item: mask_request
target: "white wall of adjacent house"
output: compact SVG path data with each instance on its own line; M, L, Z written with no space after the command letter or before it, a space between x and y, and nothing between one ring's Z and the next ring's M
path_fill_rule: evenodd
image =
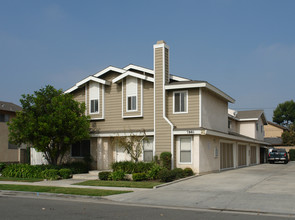
M201 120L202 120L201 125L202 127L215 130L224 132L228 132L228 102L217 97L211 93L206 90L202 90L202 94L201 103L202 108L201 113L202 111Z
M30 148L30 164L33 165L37 165L48 164L47 160L44 157L44 153L40 152L37 152L34 148Z
M238 129L240 134L246 136L253 138L256 138L256 134L255 121L248 121L244 122L239 122L239 129Z
M256 136L255 138L259 140L262 140L263 142L264 138L264 126L263 122L261 118L259 118L259 120L255 123L258 123L258 130L257 127L255 128L256 132Z

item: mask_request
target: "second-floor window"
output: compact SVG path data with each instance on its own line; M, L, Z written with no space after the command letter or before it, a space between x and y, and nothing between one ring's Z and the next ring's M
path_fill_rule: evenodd
M95 82L90 82L89 87L89 91L90 107L90 113L99 113L99 83Z
M0 114L0 122L8 122L9 120L9 115L5 114Z
M187 91L176 91L178 92L174 92L174 113L187 113Z
M127 111L136 111L137 109L137 78L131 77L127 77L126 82L126 103Z

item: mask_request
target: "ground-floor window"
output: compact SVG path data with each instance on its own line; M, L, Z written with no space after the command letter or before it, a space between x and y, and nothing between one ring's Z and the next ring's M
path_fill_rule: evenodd
M180 163L191 163L191 137L181 137L179 138L180 146Z
M143 141L143 161L145 162L149 162L153 160L153 144L154 140L153 137L148 137L147 139Z
M77 142L73 144L72 143L71 152L71 156L74 157L82 157L89 156L90 154L90 140L82 140L84 141Z

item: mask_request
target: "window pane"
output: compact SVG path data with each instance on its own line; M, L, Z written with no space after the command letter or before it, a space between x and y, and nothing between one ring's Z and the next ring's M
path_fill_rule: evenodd
M185 112L185 93L183 92L179 94L181 94L181 112Z
M4 114L0 114L0 122L5 122L5 118Z
M72 157L77 157L81 156L80 149L80 142L78 142L73 144L72 145Z
M91 113L99 112L98 111L98 100L97 99L95 100L91 100Z
M186 163L191 162L191 152L189 151L190 152L185 151L184 152L180 152L180 162L188 162Z
M191 138L181 138L180 141L180 150L183 151L190 151L191 149Z
M132 96L132 110L136 110L136 96Z
M81 145L81 152L83 157L85 156L89 156L90 154L90 140L84 140L83 142L82 140L80 147Z
M144 151L144 162L148 162L152 161L153 157L153 152L151 151Z
M180 112L180 93L175 93L174 102L175 100L175 112Z

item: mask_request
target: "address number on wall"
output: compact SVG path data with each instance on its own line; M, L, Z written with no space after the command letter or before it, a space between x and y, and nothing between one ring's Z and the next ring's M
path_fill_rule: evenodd
M194 130L187 130L187 134L194 134Z

